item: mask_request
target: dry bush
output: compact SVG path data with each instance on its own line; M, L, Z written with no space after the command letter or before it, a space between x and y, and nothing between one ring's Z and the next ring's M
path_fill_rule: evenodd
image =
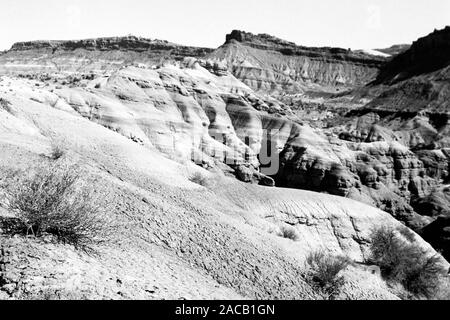
M62 143L55 142L52 142L51 148L51 152L50 157L52 160L57 160L63 157L65 153L66 152L64 147L60 144Z
M107 207L99 194L95 193L92 185L87 185L81 178L81 171L75 166L55 165L40 168L33 174L19 179L14 185L10 185L7 189L9 207L26 226L26 233L39 237L45 234L52 234L61 242L71 244L77 248L87 252L95 252L94 247L108 240L110 230L108 222L105 217Z
M330 297L332 297L340 292L341 287L344 285L344 277L339 276L339 272L347 267L350 262L347 257L338 256L334 256L330 254L327 254L322 251L316 251L309 254L306 260L307 265L309 269L309 277L313 283L313 285L317 287Z
M407 227L399 227L398 226L397 231L405 237L409 242L413 242L415 239L414 232L410 229Z
M208 184L208 180L202 173L198 172L195 173L189 177L189 180L192 182L206 187Z
M12 104L9 101L3 98L0 98L0 108L1 108L7 112L10 113L12 113L12 110L10 106Z
M391 228L383 227L372 232L371 239L371 251L370 262L379 266L383 276L389 281L394 281L403 285L406 290L417 297L433 298L438 293L441 280L444 276L444 272L441 257L437 255L430 256L420 248L413 243L402 241Z
M296 231L293 227L285 226L281 226L280 229L279 236L283 237L284 238L290 239L294 241L298 240L298 235Z

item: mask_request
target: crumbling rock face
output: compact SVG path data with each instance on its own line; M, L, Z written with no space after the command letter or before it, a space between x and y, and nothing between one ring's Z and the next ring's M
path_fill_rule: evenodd
M208 56L213 59L225 62L230 70L235 76L253 89L274 94L301 92L310 87L345 86L361 85L375 78L379 67L384 63L385 59L380 57L354 52L339 48L314 48L299 46L293 43L265 34L256 35L241 31L235 30L227 36L225 44Z

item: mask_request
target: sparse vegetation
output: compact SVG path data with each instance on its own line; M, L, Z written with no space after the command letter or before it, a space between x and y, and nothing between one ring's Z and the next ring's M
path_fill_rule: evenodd
M198 184L202 186L207 186L208 184L208 180L202 173L198 172L195 173L189 177L189 180L194 183Z
M1 108L9 113L12 113L12 110L10 106L12 104L9 101L3 98L0 98L0 106Z
M370 262L379 266L381 270L383 277L390 281L399 282L409 292L417 297L433 298L438 292L438 288L442 278L445 277L441 259L438 255L430 256L420 248L410 242L406 242L397 236L395 229L384 227L373 231L371 238L371 253Z
M413 231L406 227L398 227L397 230L398 230L400 234L402 234L404 238L408 240L409 242L413 242L415 238L414 235Z
M344 278L339 275L340 271L346 268L350 262L348 258L340 256L334 256L330 254L327 254L322 251L316 251L309 254L306 260L307 265L309 269L309 276L314 286L323 291L328 297L332 298L339 293L341 288L344 284Z
M95 246L107 240L109 232L108 224L104 215L106 208L99 195L95 193L93 188L84 186L78 168L74 166L60 165L40 168L30 176L19 179L18 183L11 185L7 188L9 207L17 216L26 227L22 231L27 235L32 235L40 237L46 234L54 235L58 241L74 245L78 249L89 252L93 252Z
M50 158L53 160L57 160L64 156L65 152L65 150L61 145L60 143L53 142L51 146L51 151Z
M298 235L296 231L293 227L287 226L281 226L280 229L279 235L284 238L290 239L294 241L298 240Z

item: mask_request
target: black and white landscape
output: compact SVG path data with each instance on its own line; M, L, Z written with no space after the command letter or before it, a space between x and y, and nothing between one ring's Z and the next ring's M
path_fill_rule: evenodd
M224 40L218 48L192 46L138 36L103 37L80 40L46 40L18 41L0 54L0 299L384 299L450 299L450 138L450 26L417 35L417 40L407 44L392 43L389 48L355 49L301 45L270 34L229 29L228 34L216 34L214 28L204 31ZM152 38L152 30L141 31Z

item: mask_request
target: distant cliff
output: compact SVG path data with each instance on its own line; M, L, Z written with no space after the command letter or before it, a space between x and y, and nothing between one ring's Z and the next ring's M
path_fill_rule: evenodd
M214 49L185 46L176 44L163 40L155 40L132 36L126 37L117 37L63 41L39 41L21 42L14 44L10 50L0 55L0 71L9 73L20 72L44 72L77 71L85 72L94 71L111 71L121 66L139 63L150 65L157 65L169 60L179 61L187 57L204 57Z
M128 36L124 37L112 37L80 40L56 41L40 41L20 42L16 43L12 46L11 51L35 50L40 49L50 49L54 51L61 50L65 50L69 51L78 49L108 51L113 50L134 51L139 52L152 51L154 50L173 51L177 54L184 55L200 56L212 51L214 49L185 46L172 43L165 40L149 39L132 36Z
M450 26L440 30L436 30L432 33L415 41L410 48L393 59L382 68L377 78L376 83L390 83L402 81L421 74L428 73L444 68L450 65Z
M265 34L255 35L244 31L233 30L226 38L225 44L209 55L211 58L225 61L233 74L253 89L267 91L273 93L284 91L293 93L318 87L341 86L348 87L364 84L376 78L379 69L386 60L385 58L352 51L347 49L327 47L320 48L300 46L290 42Z

